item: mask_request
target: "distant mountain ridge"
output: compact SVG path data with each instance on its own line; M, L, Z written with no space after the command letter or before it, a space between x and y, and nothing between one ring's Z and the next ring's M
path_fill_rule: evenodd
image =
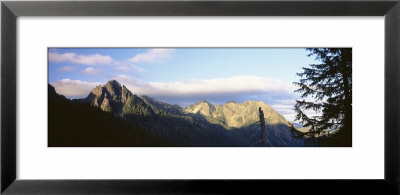
M172 105L158 101L146 95L138 96L134 94L123 85L114 80L112 80L103 85L97 86L93 89L85 100L85 102L100 108L105 111L111 112L116 116L120 116L122 117L127 114L139 114L144 116L164 112L168 112L174 114L182 114L186 113L199 114L203 114L210 123L222 125L228 128L239 128L253 124L259 120L258 112L258 108L261 107L266 118L266 122L269 124L288 124L285 118L268 105L261 101L257 101L249 100L242 103L238 103L233 101L229 101L225 104L216 106L205 100L198 102L183 109L177 105Z
M241 103L230 101L225 104L215 106L210 103L206 101L201 101L194 104L185 108L184 111L190 113L198 113L204 115L208 121L215 124L219 124L225 126L229 128L233 127L235 128L239 128L251 125L255 123L260 120L259 115L259 110L260 106L263 111L266 118L266 122L269 124L288 124L285 118L268 105L261 101L249 100Z
M260 134L260 125L255 123L259 121L258 108L261 107L266 118L268 135L267 140L268 146L301 146L305 144L302 141L294 138L285 118L268 105L261 101L247 101L240 103L230 101L222 105L214 105L206 101L201 101L182 109L179 105L171 105L157 100L148 96L143 95L139 96L134 94L123 85L114 80L112 80L103 85L96 86L82 101L86 103L99 108L104 111L112 113L116 117L121 118L136 128L143 129L155 136L164 138L169 143L186 146L252 146L256 142L251 135Z

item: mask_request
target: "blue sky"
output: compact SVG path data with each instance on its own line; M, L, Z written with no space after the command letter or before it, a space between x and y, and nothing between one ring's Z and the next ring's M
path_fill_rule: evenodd
M201 100L206 100L214 104L222 104L231 100L241 102L248 100L261 100L270 105L289 120L293 120L293 106L296 99L300 99L298 94L292 93L295 88L292 83L298 80L297 72L301 72L301 68L317 62L311 57L307 57L308 52L303 48L49 48L49 83L53 85L58 92L69 98L77 98L86 97L94 86L105 83L109 80L114 79L127 86L134 94L151 96L159 100L172 104L177 104L184 107Z

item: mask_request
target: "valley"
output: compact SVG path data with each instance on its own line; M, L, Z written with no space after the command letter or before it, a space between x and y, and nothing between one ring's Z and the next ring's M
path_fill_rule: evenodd
M267 146L274 147L286 147L290 146L295 147L304 146L304 139L295 137L300 133L290 128L289 122L281 115L268 105L261 101L254 101L250 100L240 103L229 101L222 105L214 105L206 101L201 101L182 109L179 105L171 105L157 100L148 96L134 94L125 86L114 80L110 80L106 84L97 86L90 92L86 98L70 100L65 98L62 100L75 106L87 106L96 108L100 111L108 113L114 118L123 123L127 124L141 134L146 135L145 137L135 137L145 143L149 140L149 146L177 146L200 147L242 147L261 146L257 142L257 136L261 135L260 129L258 108L261 108L265 115L267 130L267 136L266 140ZM95 129L91 130L89 126L88 134L80 134L78 132L72 137L89 136L94 136L98 133ZM55 97L62 99L62 97L52 90L49 84L49 100ZM113 129L111 123L109 130L110 135L119 131L117 127ZM99 143L108 143L107 137L98 138ZM51 132L56 132L59 127L55 127L51 126ZM154 144L153 140L163 140L158 144ZM134 146L134 143L124 144L127 146ZM77 143L72 143L72 145L81 146ZM60 108L52 108L52 110L56 110ZM49 113L49 116L57 113ZM71 116L63 116L67 118Z

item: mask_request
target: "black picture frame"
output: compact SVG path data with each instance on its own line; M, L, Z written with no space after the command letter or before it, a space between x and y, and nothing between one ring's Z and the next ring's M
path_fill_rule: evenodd
M375 193L384 194L400 194L399 175L400 165L399 161L400 119L400 82L400 33L400 5L399 0L341 0L337 1L313 0L296 0L226 1L184 1L174 0L172 1L25 1L1 1L1 8L1 154L1 192L5 194L85 194L92 193L115 194L174 194L178 193L187 194L252 194L277 192L281 194L290 194L304 192L311 194ZM16 38L17 30L16 21L19 16L385 16L385 160L385 175L383 180L24 180L16 179L16 166L17 162L16 151L17 77L16 53L17 49Z

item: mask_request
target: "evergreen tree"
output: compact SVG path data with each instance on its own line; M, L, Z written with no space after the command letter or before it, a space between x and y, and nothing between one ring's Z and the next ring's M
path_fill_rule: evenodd
M318 135L328 130L338 130L333 133L329 133L329 136L324 136L323 145L333 146L351 146L352 142L352 48L306 48L310 53L308 57L313 56L321 64L310 64L310 67L303 67L303 73L296 73L300 78L299 82L293 82L299 88L294 92L301 93L302 100L297 100L295 105L296 119L303 123L305 127L310 127L310 131L304 134L308 141L312 141L313 143L322 145L318 140ZM307 110L312 110L319 114L313 116L309 116L304 112Z

